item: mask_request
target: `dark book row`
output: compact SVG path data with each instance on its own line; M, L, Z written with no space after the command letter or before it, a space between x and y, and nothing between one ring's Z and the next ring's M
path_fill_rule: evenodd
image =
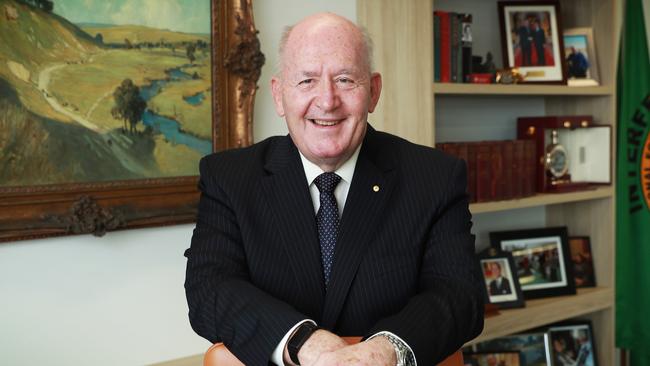
M468 179L468 185L467 190L470 197L470 202L485 202L521 198L534 195L536 190L535 183L536 173L535 169L536 163L536 144L534 140L509 140L505 141L459 142L437 144L437 148L449 154L463 159L467 163Z
M471 30L472 16L471 14L440 11L434 11L434 79L436 82L459 83L466 82L472 72L472 37Z

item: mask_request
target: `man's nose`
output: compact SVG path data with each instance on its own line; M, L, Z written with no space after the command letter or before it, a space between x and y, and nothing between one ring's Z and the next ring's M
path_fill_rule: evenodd
M338 91L333 81L325 80L321 82L317 91L318 95L316 97L316 104L319 109L326 111L334 110L339 106L340 102Z

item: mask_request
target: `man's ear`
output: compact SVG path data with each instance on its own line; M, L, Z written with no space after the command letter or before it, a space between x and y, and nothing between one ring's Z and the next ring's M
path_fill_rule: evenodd
M368 112L371 113L374 111L379 99L381 93L382 85L382 81L380 73L372 73L370 80L370 101L368 109Z
M284 117L285 113L284 112L282 92L282 81L276 76L271 77L271 90L275 106L276 112L280 117Z

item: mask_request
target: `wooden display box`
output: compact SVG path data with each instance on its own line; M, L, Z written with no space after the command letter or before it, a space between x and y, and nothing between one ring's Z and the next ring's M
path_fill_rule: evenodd
M536 187L538 192L561 192L587 189L596 185L611 184L611 126L594 124L592 116L545 116L543 117L520 117L517 121L517 135L519 139L534 139L537 145L536 150L537 161L536 168ZM568 164L568 173L563 179L552 179L546 165L547 148L552 142L552 130L557 130L558 142L565 148Z

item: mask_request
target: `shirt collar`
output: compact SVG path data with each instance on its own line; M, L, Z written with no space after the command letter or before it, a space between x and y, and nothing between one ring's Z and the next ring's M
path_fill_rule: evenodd
M362 144L360 144L355 151L351 157L338 169L334 172L341 177L343 181L348 182L346 183L351 184L356 164L361 147ZM299 152L307 180L308 185L311 185L316 177L324 172L322 169L312 162L310 161L299 151Z

